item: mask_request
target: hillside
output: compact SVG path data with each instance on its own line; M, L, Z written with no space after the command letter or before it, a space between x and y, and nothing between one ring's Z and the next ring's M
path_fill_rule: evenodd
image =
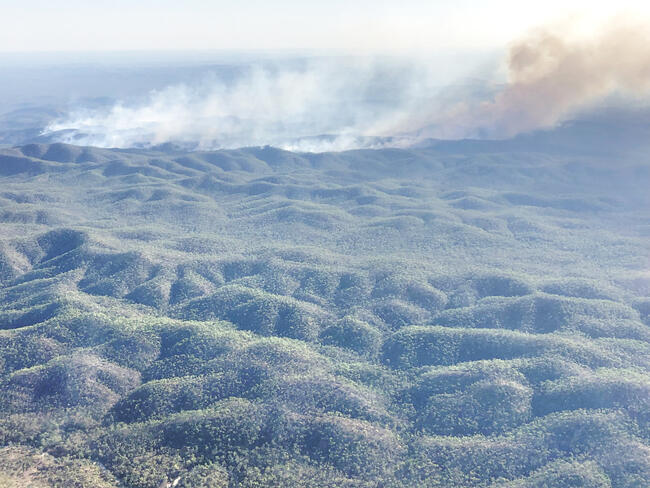
M412 149L357 150L339 153L292 153L269 147L209 152L183 152L170 145L149 150L103 149L56 144L33 144L0 151L0 429L0 486L133 487L330 487L643 488L650 484L650 165L636 153L594 155L594 146L568 152L564 139L550 150L546 140L532 153L521 139L514 143L435 142Z

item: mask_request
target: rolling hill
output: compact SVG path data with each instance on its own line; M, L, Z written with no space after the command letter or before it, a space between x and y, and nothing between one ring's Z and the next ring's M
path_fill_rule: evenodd
M0 150L0 471L0 486L153 487L370 487L642 488L650 485L650 167L640 151L595 151L606 139L590 132L579 150L567 150L566 139L483 143L433 141L418 148L346 151L341 153L293 153L269 147L188 153L169 146L150 149L106 149L58 144L33 144Z

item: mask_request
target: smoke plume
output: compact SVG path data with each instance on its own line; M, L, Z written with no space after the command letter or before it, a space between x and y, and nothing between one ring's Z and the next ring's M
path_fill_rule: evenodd
M548 28L536 30L527 37L511 45L507 60L508 84L491 99L474 106L458 105L439 121L435 123L438 127L451 126L459 135L503 138L537 129L552 127L578 111L590 107L612 94L624 99L638 99L647 95L650 90L650 32L647 25L637 24L619 19L606 26L595 35L588 37L578 37L568 27Z
M506 59L506 80L470 84L461 83L447 90L436 89L440 72L452 70L462 72L449 60L427 65L410 61L382 63L370 60L335 60L252 68L233 83L210 77L188 84L174 85L152 93L141 103L120 103L101 109L72 111L65 119L50 124L44 133L64 142L111 147L149 146L173 142L200 149L228 148L266 144L296 150L317 151L407 145L426 137L447 138L507 138L523 132L552 127L611 96L622 100L641 99L650 93L650 30L644 24L615 20L590 36L579 36L568 26L538 29L510 46ZM494 79L494 73L483 73L485 79Z
M298 150L341 150L353 147L382 144L380 140L365 137L380 132L379 125L395 118L395 113L411 103L413 97L425 95L429 89L419 83L429 76L415 64L410 62L388 63L367 59L321 60L252 67L232 81L213 76L207 76L190 83L178 84L150 93L144 100L134 103L119 102L111 106L90 110L81 108L50 124L43 133L64 142L105 147L151 146L171 142L198 149L232 148L246 146L269 145ZM413 93L417 85L420 94Z

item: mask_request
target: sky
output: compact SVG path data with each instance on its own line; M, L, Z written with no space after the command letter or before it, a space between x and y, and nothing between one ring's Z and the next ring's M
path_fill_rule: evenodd
M547 0L543 1L499 0L392 0L334 0L320 1L298 0L227 0L39 0L0 0L0 52L103 51L146 50L269 50L320 49L391 52L459 49L466 50L486 50L500 48L536 25L577 18L588 28L604 18L623 12L650 15L650 2L642 0Z

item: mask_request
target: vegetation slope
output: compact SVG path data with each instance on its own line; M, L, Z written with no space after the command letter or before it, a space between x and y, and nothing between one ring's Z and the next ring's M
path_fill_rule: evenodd
M36 144L0 151L0 486L154 487L373 487L642 488L650 485L650 247L649 166L639 160L492 147L468 152L461 143L407 150L368 150L321 154L298 154L267 148L185 153L168 146L150 150L116 150Z

